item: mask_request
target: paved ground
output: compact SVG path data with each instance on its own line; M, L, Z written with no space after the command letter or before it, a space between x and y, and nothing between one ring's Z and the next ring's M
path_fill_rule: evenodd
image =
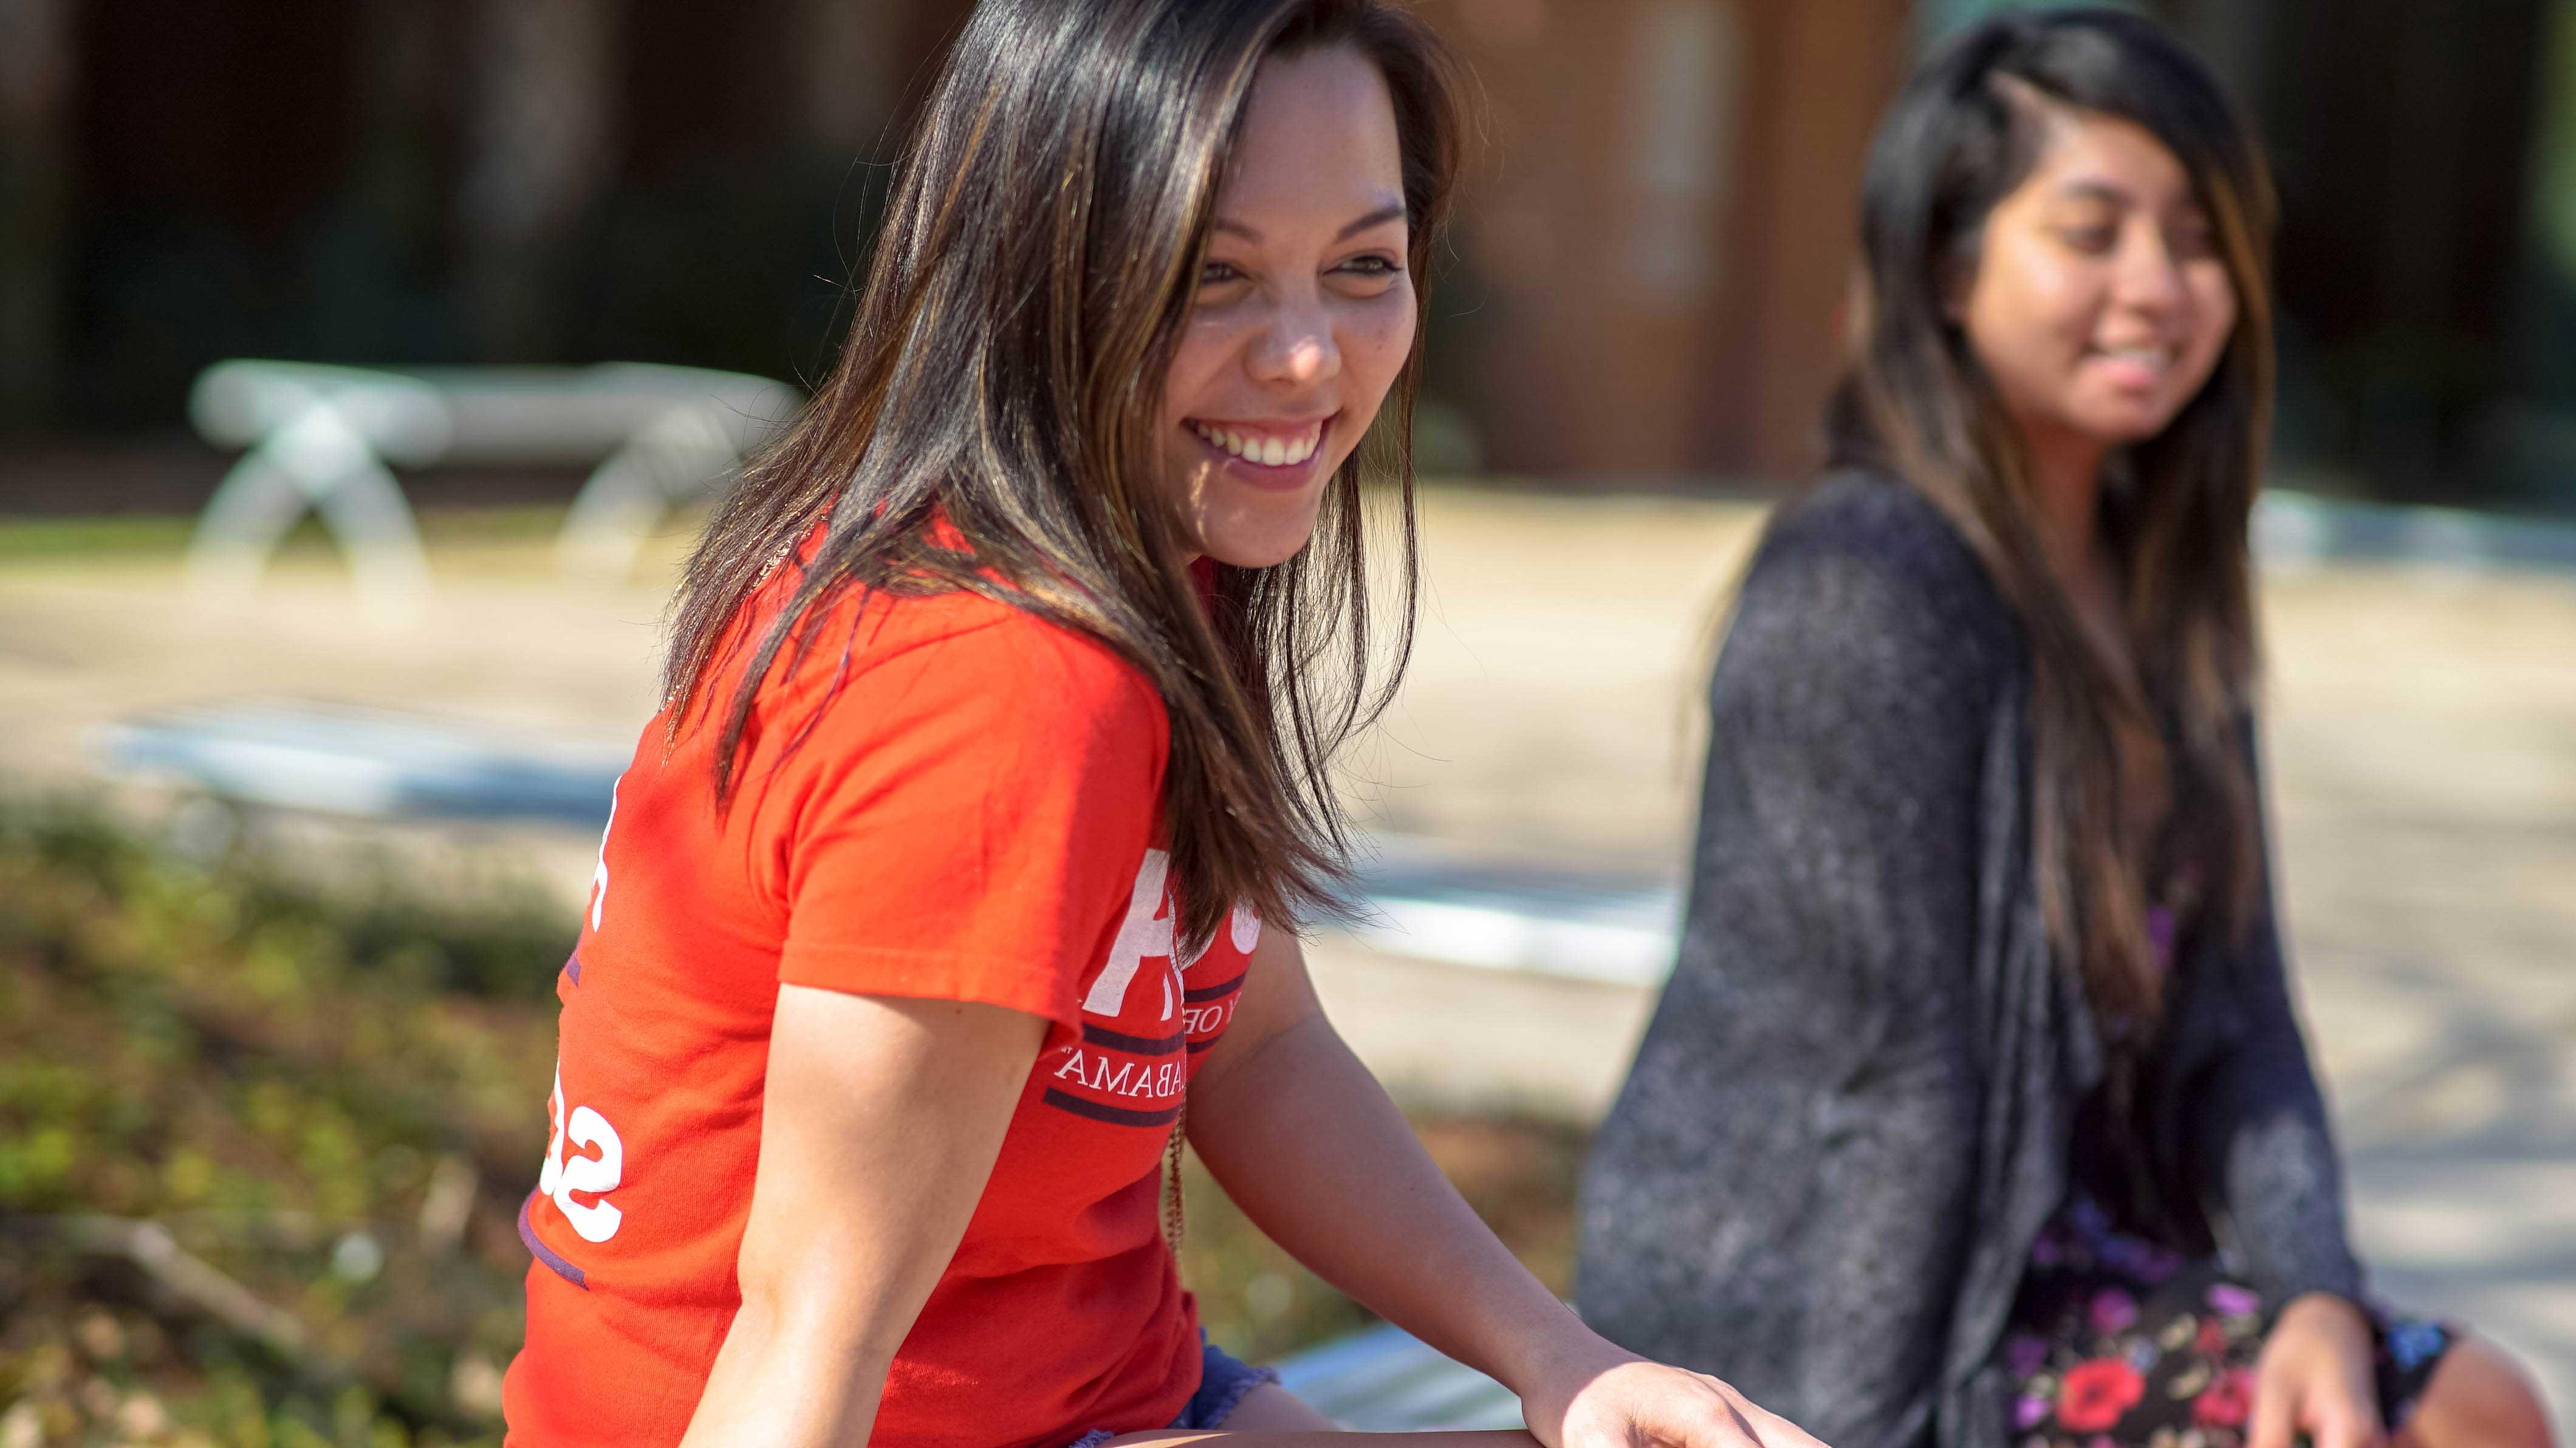
M2311 1023L2351 1153L2361 1242L2391 1296L2472 1319L2541 1368L2565 1425L2576 1400L2576 575L2469 575L2374 566L2326 568L2275 578L2264 594L2272 667L2269 736L2288 910ZM1742 506L1444 492L1427 506L1428 605L1411 683L1382 737L1353 762L1353 787L1381 827L1505 861L1563 861L1667 880L1677 875L1695 768L1692 703L1708 617L1750 536L1754 515ZM93 727L152 706L263 694L438 711L555 738L628 740L649 709L661 588L559 584L524 543L441 548L441 594L425 619L393 631L366 623L329 567L290 566L247 612L209 611L188 601L167 558L0 565L0 772L54 780L86 770ZM1426 1093L1589 1114L1612 1089L1649 1000L1641 991L1432 965L1326 938L1314 950L1320 980L1346 1030L1380 1069ZM410 842L464 861L524 860L574 892L588 877L592 841L569 832L413 831Z

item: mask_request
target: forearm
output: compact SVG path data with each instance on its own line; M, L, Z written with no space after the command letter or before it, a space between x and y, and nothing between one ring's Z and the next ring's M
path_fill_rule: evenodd
M2344 1210L2342 1166L2328 1111L2294 1002L2266 825L2258 839L2261 885L2258 917L2220 976L2232 989L2242 1027L2195 1088L2184 1128L2195 1144L2204 1198L2226 1222L2229 1240L2259 1289L2279 1302L2317 1292L2357 1301L2365 1288L2361 1267L2350 1248ZM2259 800L2264 770L2250 718L2240 741Z
M1600 1342L1502 1246L1432 1163L1384 1091L1319 1013L1285 1028L1190 1102L1191 1140L1219 1183L1265 1233L1326 1280L1446 1354L1520 1391L1550 1362Z
M857 996L790 985L781 988L763 1100L761 1152L735 1273L740 1301L683 1441L684 1448L829 1448L868 1440L892 1361L953 1255L991 1170L1044 1026L1038 1019L998 1007L943 1000Z
M2299 1050L2295 1036L2287 1044L2247 1042L2219 1067L2203 1092L2206 1165L2233 1243L2259 1288L2277 1298L2322 1291L2353 1299L2362 1291L2362 1273L2347 1241L2340 1164L2320 1094L2303 1059L2269 1053Z
M2203 1180L2213 1186L2232 1239L2260 1289L2282 1299L2314 1291L2356 1298L2362 1289L2361 1270L2347 1243L2340 1158L2323 1097L2291 1001L2277 933L2268 919L2254 936L2240 965L2246 1026L2198 1085L2188 1129L2201 1146Z
M869 1436L891 1358L890 1350L850 1341L810 1315L748 1299L731 1323L682 1448L720 1448L724 1445L863 1444Z

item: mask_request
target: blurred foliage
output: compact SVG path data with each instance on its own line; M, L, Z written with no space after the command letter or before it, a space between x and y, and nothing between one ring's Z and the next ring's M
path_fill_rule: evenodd
M151 1441L260 1445L466 1442L494 1437L498 1372L520 1338L521 1250L514 1215L544 1146L543 1110L553 1053L552 965L573 935L570 914L523 896L469 910L381 890L300 886L243 852L205 863L75 806L0 801L0 1220L0 1444ZM228 1324L132 1258L98 1251L83 1235L100 1218L159 1221L180 1247L285 1316L296 1331L282 1346Z
M436 900L395 868L344 867L319 884L184 808L155 836L87 807L0 795L0 1446L137 1443L264 1448L497 1442L499 1376L521 1339L524 1255L514 1218L542 1154L555 1025L552 977L575 932L570 911L530 891L476 889L470 901ZM1185 1270L1213 1338L1247 1357L1268 1358L1363 1324L1367 1316L1264 1239L1192 1163ZM1416 1127L1471 1203L1558 1292L1568 1286L1579 1131L1518 1121L1427 1115ZM283 1334L213 1309L135 1253L100 1250L101 1233L126 1242L140 1223L244 1290Z

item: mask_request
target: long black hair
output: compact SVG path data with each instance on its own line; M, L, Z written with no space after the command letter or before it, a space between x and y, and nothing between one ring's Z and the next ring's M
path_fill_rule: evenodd
M2147 880L2186 860L2205 882L2202 917L2241 933L2258 907L2262 863L2243 731L2258 657L2247 557L2249 514L2258 483L2274 383L2268 260L2274 203L2266 169L2249 127L2202 63L2154 22L2126 12L2092 8L2013 13L1968 28L1917 70L1884 120L1868 163L1862 203L1863 284L1858 358L1830 408L1834 457L1891 471L1928 496L1964 534L2020 617L2032 649L2033 845L2051 938L2081 972L2096 1012L2115 1041L2136 1042L2161 1016L2163 979L2147 924ZM2131 447L2107 477L2100 525L2124 586L2123 610L2138 662L2135 678L2115 667L2079 625L2073 601L2044 556L2024 445L1947 304L1976 266L1986 216L2032 172L2045 143L2049 106L2118 118L2144 128L2187 173L2238 301L2238 320L2212 375L2160 435ZM2168 824L2152 839L2134 829L2138 766L2171 796Z
M1423 329L1366 445L1329 481L1314 539L1294 560L1266 570L1217 567L1212 607L1183 567L1184 545L1155 484L1161 390L1191 298L1228 153L1259 65L1269 56L1326 46L1352 46L1384 73L1398 129L1417 296L1447 212L1460 149L1459 79L1451 55L1425 27L1384 0L982 0L957 38L908 144L850 333L835 369L801 422L735 488L714 517L682 581L665 680L673 735L706 714L717 722L717 798L730 800L747 722L783 652L790 666L818 643L808 623L849 592L975 592L1101 639L1144 672L1167 706L1171 743L1164 798L1185 945L1201 946L1237 900L1282 922L1329 902L1347 851L1327 759L1392 694L1411 636L1415 571L1410 435ZM1363 474L1383 483L1400 550L1392 640L1371 640L1363 519ZM736 623L767 572L819 525L823 535L773 626L751 638ZM720 672L749 651L729 698L709 697Z

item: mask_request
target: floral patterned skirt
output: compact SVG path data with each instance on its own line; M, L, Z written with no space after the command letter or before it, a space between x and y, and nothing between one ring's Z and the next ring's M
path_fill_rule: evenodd
M2017 1448L2241 1448L2250 1422L2254 1365L2276 1309L2211 1261L2192 1261L2170 1250L2115 1231L2097 1206L2079 1197L2052 1223L2037 1246L2000 1353L2016 1385L2013 1412ZM2411 1409L2457 1334L2449 1325L2373 1311L2377 1390L2383 1420L2392 1431Z

